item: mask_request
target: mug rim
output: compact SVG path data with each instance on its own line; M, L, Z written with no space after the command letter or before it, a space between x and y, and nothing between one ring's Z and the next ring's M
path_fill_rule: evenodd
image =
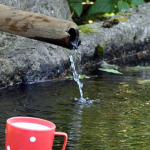
M49 127L49 129L45 129L41 131L55 130L56 129L56 125L52 122L44 119L33 117L19 116L15 116L17 117L12 117L7 119L6 123L7 123L12 126L12 127L21 129L25 130L29 130L40 131L42 130L33 129L29 129L15 126L15 125L12 124L14 123L21 122L28 123L32 123L43 125ZM40 122L42 122L45 124L39 123ZM20 121L18 120L23 119ZM37 121L39 122L37 123L36 121ZM29 120L31 121L26 121Z

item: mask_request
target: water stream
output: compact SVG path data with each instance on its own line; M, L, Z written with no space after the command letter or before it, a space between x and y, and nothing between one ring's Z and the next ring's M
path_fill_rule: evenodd
M83 88L83 84L80 80L81 75L77 73L74 62L73 57L71 54L69 57L70 59L72 71L73 73L74 81L77 82L79 89L80 94L80 98L78 99L74 99L77 101L82 102L80 103L85 103L86 101L87 100L83 97L83 93L82 88ZM78 65L77 67L79 67Z
M69 57L71 64L72 73L73 73L74 80L77 84L79 88L80 96L80 98L79 99L75 98L74 100L75 100L81 103L85 103L86 101L86 100L83 96L83 90L82 92L83 84L80 80L81 74L80 76L81 70L81 53L79 47L78 49L79 41L80 43L79 37L76 36L75 40L72 42L71 43L75 52L74 57L74 59L72 55L69 56Z
M79 87L80 96L82 96L80 98L81 100L84 99L83 96L83 90L82 92L83 83L80 82L80 74L77 73L75 68L74 61L72 56L73 55L69 56L71 64L71 66L73 73L74 79L77 83Z

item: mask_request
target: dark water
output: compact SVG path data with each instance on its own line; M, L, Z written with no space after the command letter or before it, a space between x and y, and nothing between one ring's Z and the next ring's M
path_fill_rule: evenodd
M150 84L143 85L137 83L140 78L150 78L150 72L143 72L135 73L125 72L124 75L116 75L99 72L98 77L83 80L84 86L83 88L84 96L90 98L90 100L94 100L92 104L87 103L85 104L80 104L72 100L76 97L80 97L77 85L74 81L65 81L40 83L32 85L21 85L15 88L9 88L0 90L0 150L4 150L5 124L7 118L15 116L28 116L37 117L49 120L55 123L57 127L57 131L63 131L67 133L69 137L67 145L67 150L139 150L146 150L150 149ZM63 140L64 139L56 136L53 150L60 150Z

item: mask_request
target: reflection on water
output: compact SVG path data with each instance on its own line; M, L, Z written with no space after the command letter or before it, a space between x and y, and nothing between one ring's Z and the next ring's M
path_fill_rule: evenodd
M83 91L85 96L93 100L99 99L100 101L95 101L92 103L81 104L73 101L74 98L79 96L78 87L74 81L66 81L52 82L40 83L32 85L22 85L15 89L11 88L0 90L0 111L1 115L0 122L0 144L1 150L4 150L5 124L6 119L13 116L28 116L37 117L49 120L55 123L57 127L57 131L63 131L68 134L69 138L67 146L67 150L125 150L129 149L146 150L150 148L150 108L150 85L141 85L137 84L137 80L142 77L149 78L150 73L124 73L124 75L114 75L100 72L97 78L83 79L84 85ZM56 137L53 150L57 149L60 150L63 141L63 137Z

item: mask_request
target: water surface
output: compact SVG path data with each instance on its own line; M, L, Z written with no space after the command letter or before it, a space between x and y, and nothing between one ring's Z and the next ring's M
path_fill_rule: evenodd
M67 150L133 150L146 150L150 149L150 84L138 84L138 79L148 79L150 76L150 72L126 72L122 75L117 75L99 72L98 77L82 80L84 85L83 92L85 97L89 97L89 102L94 102L84 104L78 103L73 100L75 97L79 98L80 96L77 85L73 80L59 81L60 82L55 81L43 83L39 83L30 85L21 85L15 88L9 88L1 90L0 91L0 149L4 150L5 125L6 119L15 116L28 116L37 117L49 120L55 123L57 127L56 131L62 131L67 133L69 137L67 145ZM63 140L64 139L56 136L53 150L60 150Z

